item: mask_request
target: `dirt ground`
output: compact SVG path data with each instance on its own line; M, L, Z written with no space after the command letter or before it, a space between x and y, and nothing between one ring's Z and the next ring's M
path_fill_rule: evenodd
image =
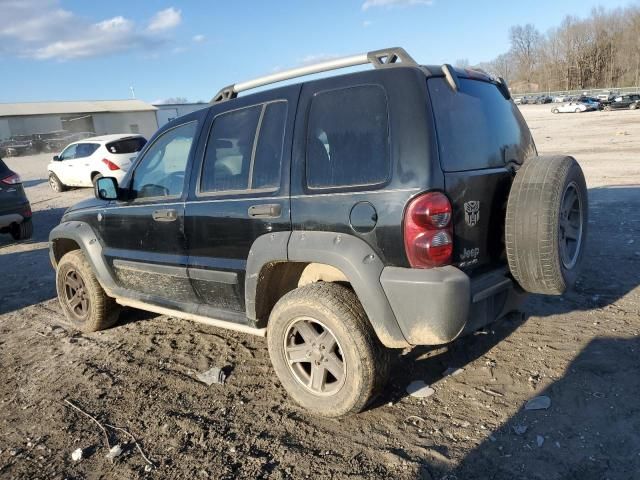
M23 176L34 211L35 236L30 242L15 244L7 237L0 240L0 479L91 479L300 478L497 479L640 479L640 207L640 111L552 115L549 106L522 106L541 154L566 152L575 155L586 173L590 199L589 237L584 271L575 290L561 298L532 296L523 308L525 314L453 343L447 348L418 348L398 355L386 391L367 412L335 421L312 417L291 403L272 372L264 340L162 316L127 310L116 328L94 334L80 335L66 326L55 297L54 274L48 261L47 236L68 205L93 194L88 188L57 194L46 185L46 155L8 159L8 164ZM129 437L122 431L109 429L109 443L122 445L124 452L112 461L106 458L105 438L98 425L64 403L67 399L103 423L121 427L133 434L154 465L149 467ZM211 366L226 367L227 384L207 386L194 377ZM406 395L406 384L419 378L432 386L436 393L423 401ZM538 395L548 395L552 405L546 410L525 410L525 402ZM82 460L73 462L70 454L79 447L85 451ZM458 375L442 377L449 367L464 369Z

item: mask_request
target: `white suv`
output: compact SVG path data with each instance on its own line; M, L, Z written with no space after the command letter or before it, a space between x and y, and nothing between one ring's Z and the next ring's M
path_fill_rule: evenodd
M115 177L120 183L140 151L146 143L146 139L140 135L122 134L113 134L87 138L70 144L48 164L49 182L52 189L57 192L63 191L68 187L91 187L95 181L102 176Z

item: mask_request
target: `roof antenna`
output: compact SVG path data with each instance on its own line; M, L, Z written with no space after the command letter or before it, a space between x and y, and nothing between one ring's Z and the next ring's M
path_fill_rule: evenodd
M131 93L131 97L132 99L136 99L135 92L135 90L133 86L130 86L129 88Z

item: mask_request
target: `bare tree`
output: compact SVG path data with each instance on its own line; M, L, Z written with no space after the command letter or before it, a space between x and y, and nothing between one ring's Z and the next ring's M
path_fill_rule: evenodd
M527 24L523 26L518 25L511 27L509 36L511 45L511 50L518 63L519 72L528 83L531 81L536 63L537 51L540 41L540 35L536 28L531 24Z
M509 33L510 50L491 61L478 65L494 75L503 77L512 84L518 84L521 89L536 88L543 90L579 89L630 86L640 86L640 4L616 9L595 8L586 19L567 15L558 26L541 35L532 24L512 26Z

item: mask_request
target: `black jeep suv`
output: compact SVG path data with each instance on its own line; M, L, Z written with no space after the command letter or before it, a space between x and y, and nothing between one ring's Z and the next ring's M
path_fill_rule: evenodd
M504 81L477 71L418 65L403 49L389 49L282 72L222 89L209 107L176 119L159 130L147 144L120 186L113 178L101 178L96 184L96 197L70 208L50 235L50 255L57 272L57 289L62 309L74 326L87 332L110 327L118 318L118 304L258 335L266 336L273 366L284 387L298 403L319 415L337 416L361 410L384 383L391 349L448 343L514 311L525 291L559 295L574 283L583 251L587 225L587 198L583 172L571 156L541 157ZM303 75L369 63L375 69L296 84L239 97L238 92Z

